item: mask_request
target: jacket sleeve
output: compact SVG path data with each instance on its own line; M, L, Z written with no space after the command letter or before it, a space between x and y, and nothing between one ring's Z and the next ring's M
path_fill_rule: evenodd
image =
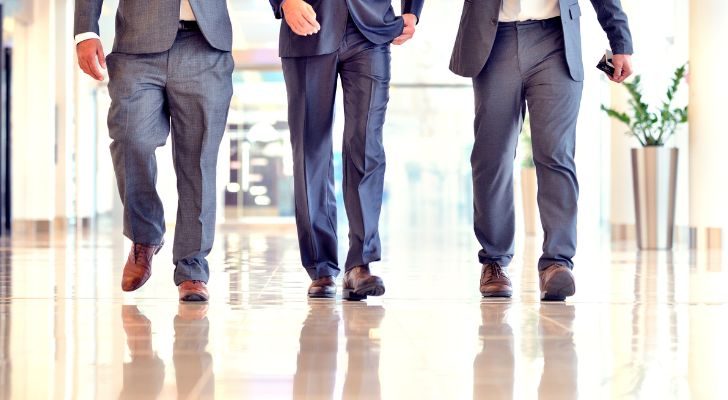
M417 17L417 21L419 22L421 13L424 5L424 0L402 0L402 14L413 14Z
M282 10L282 4L283 4L285 0L269 0L270 3L274 13L276 19L282 19L283 15Z
M103 3L103 0L75 0L74 21L74 36L80 34L90 32L100 35L99 28L99 20Z
M628 19L622 8L620 0L590 0L596 11L600 24L607 35L611 49L614 54L633 54L633 49L632 36L628 24Z

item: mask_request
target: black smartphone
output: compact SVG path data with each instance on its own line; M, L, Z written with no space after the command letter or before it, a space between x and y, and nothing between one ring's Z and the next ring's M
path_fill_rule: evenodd
M606 73L610 76L614 76L615 69L612 60L613 56L611 50L606 50L605 54L599 62L596 67L600 70Z

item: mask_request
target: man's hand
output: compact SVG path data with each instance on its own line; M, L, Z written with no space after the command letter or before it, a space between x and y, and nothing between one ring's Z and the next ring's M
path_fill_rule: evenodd
M302 0L285 0L282 6L284 17L291 30L298 35L303 36L308 36L318 33L321 28L316 19L316 14L312 6Z
M631 61L631 55L619 54L614 54L612 59L612 63L615 69L613 76L609 76L610 80L617 83L621 83L633 73Z
M88 75L97 80L102 81L104 77L98 66L99 65L106 70L106 65L104 53L100 39L87 39L77 44L76 48L78 63L81 69Z
M415 28L417 21L417 17L413 14L403 14L402 17L405 25L402 34L393 40L393 44L397 45L401 45L412 38L415 32Z

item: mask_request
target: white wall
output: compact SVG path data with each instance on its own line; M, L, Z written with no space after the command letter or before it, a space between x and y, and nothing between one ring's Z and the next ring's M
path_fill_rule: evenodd
M634 43L634 54L633 58L635 73L642 76L642 85L645 98L649 105L659 106L665 98L665 94L674 70L687 61L687 0L623 0L623 5L628 15ZM611 124L611 203L609 220L612 224L623 225L631 225L635 223L632 184L630 148L640 146L637 141L624 134L629 129L624 125L612 119ZM681 150L678 173L678 194L676 206L676 225L681 226L688 226L688 142L687 127L682 127L667 145L677 147ZM609 83L612 97L610 104L617 109L628 111L628 94L621 85ZM687 104L688 86L683 84L675 101L675 105Z
M728 136L725 131L725 107L728 90L725 68L728 58L726 54L725 39L728 35L728 3L723 0L692 0L690 11L690 117L692 122L690 129L690 142L692 158L690 164L690 196L691 203L690 218L691 226L702 229L709 228L717 228L728 229L728 212L725 207L728 202L728 187L726 183L725 153L728 146ZM728 235L723 231L723 243L728 244Z
M53 44L55 47L56 65L54 78L56 87L55 97L57 154L57 163L55 177L56 184L55 199L55 216L60 217L73 218L76 214L75 210L73 158L74 132L74 69L76 65L76 59L73 52L69 51L73 46L72 36L73 26L73 3L66 0L55 0L55 40Z
M13 29L13 80L11 97L12 163L12 199L14 220L51 220L55 217L56 197L55 156L57 115L56 110L56 59L55 38L56 31L55 2L49 3L45 0L28 0L24 5L21 18L16 19Z

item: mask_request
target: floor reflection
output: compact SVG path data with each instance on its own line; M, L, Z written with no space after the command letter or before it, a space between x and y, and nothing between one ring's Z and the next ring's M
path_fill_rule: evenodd
M352 400L361 399L381 399L381 388L379 376L380 351L381 347L379 327L385 316L385 308L378 305L369 305L364 302L356 302L343 304L344 332L347 340L346 349L348 360L346 376L343 391L343 398Z
M482 322L478 331L480 340L483 347L474 360L473 399L513 399L514 383L514 338L512 329L508 322L508 312L511 307L511 301L483 301L480 306Z
M153 349L152 334L152 323L139 309L136 305L123 305L121 314L123 327L126 335L126 343L132 360L124 364L123 371L123 387L118 399L132 400L141 399L156 399L161 392L164 383L165 367L164 363Z
M11 324L10 314L11 282L12 278L11 274L10 251L3 248L0 252L0 399L9 399L11 391L11 358L10 346Z
M337 368L338 336L338 329L340 321L339 313L335 302L323 300L310 300L309 305L309 311L301 329L299 341L300 345L297 361L297 365L293 387L294 399L322 399L333 398Z
M172 360L174 365L177 399L215 399L212 355L205 350L208 344L209 324L207 316L208 304L179 304L178 312L173 318L174 335ZM123 384L119 399L158 399L162 392L165 379L165 365L154 348L152 335L153 331L152 322L139 309L136 305L123 305L121 314L122 322L131 361L123 364Z
M369 305L364 302L346 303L341 306L346 344L345 351L347 362L342 395L336 393L337 364L339 345L339 328L341 321L339 314L339 307L335 302L324 300L310 300L308 315L304 321L299 340L300 346L297 359L297 365L293 387L293 397L297 399L381 399L381 388L379 376L380 347L380 336L379 327L385 315L384 307L377 305Z
M728 390L721 372L728 349L728 269L714 266L715 257L691 251L647 252L611 248L608 244L581 254L575 272L580 290L567 303L541 304L538 300L538 276L535 266L541 240L525 240L512 269L515 296L509 301L482 301L477 290L479 267L472 263L471 243L455 236L447 241L431 231L425 243L390 235L385 256L376 268L389 285L386 296L353 303L337 300L309 301L305 296L308 278L299 265L295 228L278 227L261 230L250 228L222 231L210 258L212 299L208 305L179 305L171 278L171 249L163 249L151 280L139 292L123 293L119 290L120 267L128 246L110 233L94 237L57 235L41 240L17 236L0 248L0 399L229 399L407 399L411 398L464 399L726 399Z
M9 301L0 298L0 399L9 399L11 391L11 371L10 348L10 333L11 329L10 320L10 306Z
M207 317L208 305L204 304L179 304L178 313L174 318L174 333L173 358L177 387L178 399L215 399L215 378L213 370L213 360L211 354L206 350L209 338L209 322Z
M543 400L569 400L578 398L577 383L578 360L574 340L573 324L575 317L575 306L556 304L542 304L539 309L538 329L543 353L543 371L538 391L538 399Z

